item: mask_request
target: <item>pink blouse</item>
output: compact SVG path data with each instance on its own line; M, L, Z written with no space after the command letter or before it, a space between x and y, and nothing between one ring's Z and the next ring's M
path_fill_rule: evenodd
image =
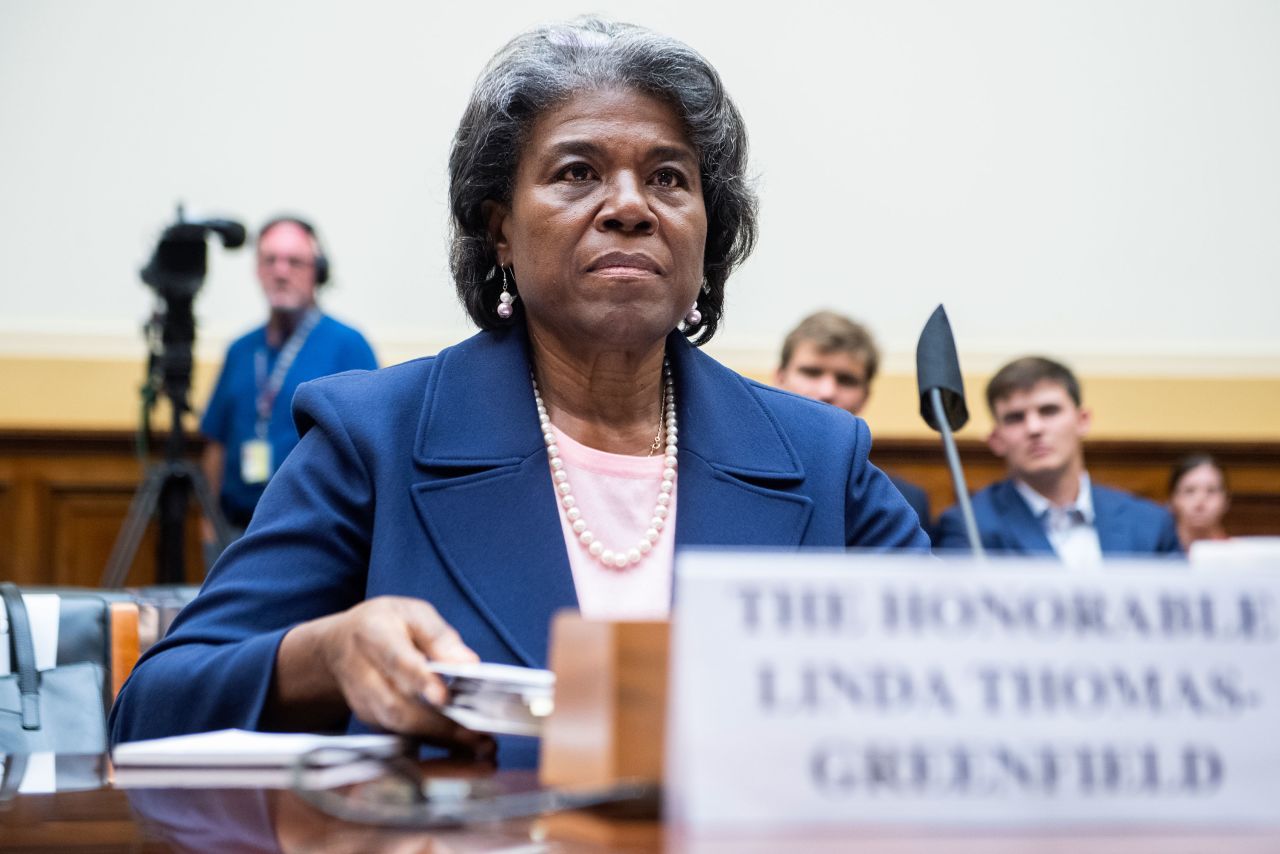
M584 521L606 548L628 550L636 546L648 528L662 479L663 456L639 457L609 453L581 445L552 424L562 460ZM642 560L623 569L607 568L589 554L572 529L562 506L558 508L581 614L590 619L651 619L668 617L671 601L676 503L674 491L667 518L658 542Z

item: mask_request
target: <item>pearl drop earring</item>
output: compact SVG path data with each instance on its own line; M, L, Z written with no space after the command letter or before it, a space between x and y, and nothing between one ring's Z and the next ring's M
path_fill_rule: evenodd
M508 289L508 276L506 267L500 267L503 279L502 290L499 296L499 302L497 308L497 313L500 318L504 319L508 319L513 315L515 296Z
M690 327L698 325L702 319L702 315L697 306L696 300L690 309L683 318L685 325Z

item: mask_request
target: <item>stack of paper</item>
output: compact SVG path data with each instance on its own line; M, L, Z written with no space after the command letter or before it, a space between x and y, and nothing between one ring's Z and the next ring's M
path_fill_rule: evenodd
M386 770L382 759L403 752L405 742L393 735L358 735L330 736L300 733L262 733L233 729L120 744L112 752L115 786L123 788L152 787L254 787L281 788L293 785L299 760L307 755L307 768L298 781L312 787L336 786L374 778Z
M550 671L494 663L452 664L432 661L427 664L433 671L444 677L450 692L450 702L441 709L442 713L468 729L487 733L534 736L540 736L543 721L554 709L555 675Z

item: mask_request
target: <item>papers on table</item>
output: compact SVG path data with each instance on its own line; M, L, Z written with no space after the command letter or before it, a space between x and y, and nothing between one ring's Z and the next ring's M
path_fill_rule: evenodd
M115 788L126 789L152 788L157 789L287 789L297 786L308 789L326 789L373 780L386 772L386 765L378 760L360 760L337 765L296 771L292 767L258 768L217 767L213 768L153 767L116 767L112 780Z
M382 759L401 753L405 742L393 735L356 735L330 736L300 733L262 733L233 729L120 744L112 751L116 787L287 787L297 782L313 787L335 786L370 779L385 771ZM299 774L295 769L302 757L307 756L307 768Z
M490 663L464 664L428 662L430 668L445 678L450 691L450 702L440 711L463 726L476 731L498 734L537 736L541 734L542 722L554 709L555 676L550 671Z

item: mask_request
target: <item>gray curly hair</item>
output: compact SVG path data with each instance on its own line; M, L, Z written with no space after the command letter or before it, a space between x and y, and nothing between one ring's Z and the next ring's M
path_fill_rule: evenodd
M683 331L698 345L713 336L723 316L725 284L731 272L750 255L757 238L757 202L747 174L747 135L743 121L714 68L686 44L637 26L587 16L570 22L542 26L517 36L495 55L480 76L455 134L449 161L452 225L451 267L458 295L471 318L482 329L496 329L513 323L521 315L520 301L513 319L503 320L495 312L503 280L483 209L485 201L511 202L518 158L530 125L539 115L585 89L628 88L662 99L676 110L698 155L708 227L704 256L704 287L696 300L702 322Z

